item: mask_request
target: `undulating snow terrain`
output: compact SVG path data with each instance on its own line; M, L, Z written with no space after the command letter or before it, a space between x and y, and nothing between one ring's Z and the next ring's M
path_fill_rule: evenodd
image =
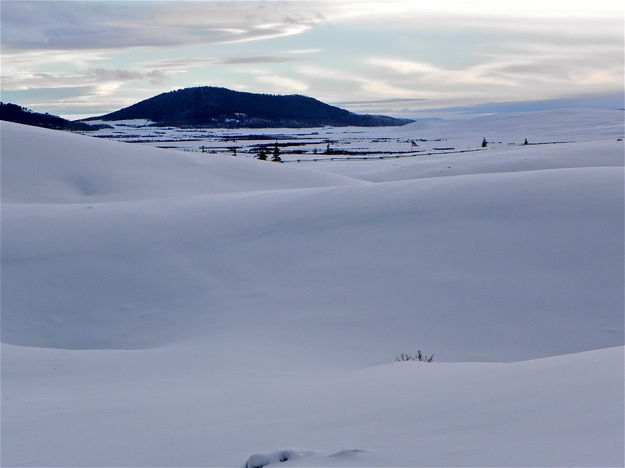
M248 158L164 150L2 122L2 466L192 466L251 467L273 463L280 466L623 466L623 141L622 111L573 111L483 117L449 122L416 123L393 129L366 129L369 142L387 134L386 151L413 139L429 140L423 144L475 149L484 136L490 147L469 153L426 154L397 159L276 164ZM394 362L395 355L420 349L436 355L434 362ZM354 132L346 147L363 144L363 134ZM518 145L525 138L540 144Z

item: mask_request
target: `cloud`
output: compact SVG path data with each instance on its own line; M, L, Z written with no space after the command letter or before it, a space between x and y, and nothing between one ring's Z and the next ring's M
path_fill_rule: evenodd
M298 55L307 54L314 54L319 53L324 51L324 49L318 48L311 48L307 49L299 49L285 50L284 53L294 54Z
M154 70L147 72L141 72L118 69L95 68L88 70L84 73L60 73L38 72L25 72L3 77L2 84L3 91L13 91L45 88L43 89L64 88L87 88L96 89L98 95L110 94L126 82L133 81L146 80L153 84L160 84L167 80L167 76L160 71Z
M195 57L171 59L164 59L142 62L138 63L138 67L143 68L161 70L173 70L178 71L193 68L199 68L212 65L234 65L245 64L268 63L279 63L292 62L297 60L297 58L291 57L272 56L266 55L257 55L255 56L236 56L216 58L212 57Z
M387 72L386 76L400 75L404 77L408 77L412 82L419 86L427 84L436 84L436 86L458 84L478 84L482 86L494 84L508 86L514 85L514 82L508 79L488 73L489 69L488 65L482 65L472 66L461 69L451 70L436 66L430 63L412 61L403 59L391 58L369 58L366 63L383 72ZM402 82L406 80L398 80Z
M311 26L307 24L290 24L269 24L256 26L249 29L245 32L234 37L226 38L221 40L213 41L217 44L229 44L271 39L299 34L311 29Z
M38 1L22 0L2 2L2 45L4 50L34 50L109 49L148 46L176 46L194 44L207 44L245 42L272 38L301 33L324 21L325 17L320 8L330 13L337 8L326 2L191 2L164 1L120 2L90 2Z
M361 85L361 89L371 94L401 98L410 97L417 97L418 91L414 89L405 88L401 88L385 82L377 80L364 80Z
M603 92L622 88L623 76L623 50L621 46L602 44L590 42L585 44L570 44L555 42L539 42L527 41L526 43L508 44L505 50L485 57L484 63L474 67L476 78L487 77L494 81L511 82L514 86L544 90L560 88L560 92L574 93Z
M303 65L296 68L296 71L300 74L309 77L332 81L347 82L358 82L364 78L353 71L342 69L344 68L333 68L325 66L315 65Z
M92 71L93 76L100 80L105 81L122 82L136 80L142 80L147 79L150 83L155 84L164 83L169 78L161 70L153 70L149 72L141 72L124 70L118 69L112 70L100 68L97 68Z
M278 63L291 62L297 60L297 59L289 57L269 56L250 56L246 57L231 57L227 58L217 59L216 63L227 64L237 64L260 63Z
M450 10L459 15L472 16L518 18L559 18L566 17L570 18L581 17L610 17L623 11L623 7L612 0L594 0L590 3L586 0L526 0L522 2L495 2L491 0L473 0L469 2L458 0L449 0L439 3L439 8Z
M54 67L71 66L72 68L85 70L93 66L94 63L98 63L104 61L108 58L108 54L102 50L81 51L67 50L51 51L36 50L32 51L2 52L2 64L3 74L8 75L37 69L43 67L49 68Z
M570 42L559 36L540 35L527 38L513 35L483 51L474 59L475 63L462 66L444 67L433 63L402 57L382 56L365 58L362 62L373 71L378 81L398 89L418 89L424 92L440 91L456 93L461 99L473 93L481 94L483 100L521 96L525 98L536 92L539 98L549 98L551 93L576 93L603 92L620 89L623 81L623 43L610 39L596 37L594 41ZM383 91L384 85L374 83L366 88L372 91ZM387 96L396 96L397 92L390 88Z
M309 84L287 77L272 75L263 75L255 78L255 80L268 86L271 91L282 94L287 91L302 92L309 90Z
M416 62L408 60L391 58L372 58L367 61L373 65L382 67L404 75L412 74L427 75L435 75L439 76L448 74L447 72L431 64L422 62Z
M393 99L370 100L368 101L344 101L336 102L336 104L343 105L361 105L365 104L368 105L400 105L404 106L422 102L426 100L422 98L395 98Z

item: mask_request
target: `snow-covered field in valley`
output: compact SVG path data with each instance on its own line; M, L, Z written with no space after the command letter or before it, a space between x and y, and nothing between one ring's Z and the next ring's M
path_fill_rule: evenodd
M153 148L163 143L140 137L153 127L114 127L145 143L130 144L98 138L2 122L2 466L160 467L361 466L623 466L624 363L623 298L623 111L574 110L476 117L453 121L419 122L396 128L220 130L183 151ZM266 132L282 143L283 165L252 158L259 144L275 141L250 138ZM434 362L395 362L396 355L421 351L434 355ZM214 153L198 153L198 145L222 148ZM231 138L239 156L231 156L224 138ZM356 155L386 159L347 160ZM322 154L329 143L335 153Z

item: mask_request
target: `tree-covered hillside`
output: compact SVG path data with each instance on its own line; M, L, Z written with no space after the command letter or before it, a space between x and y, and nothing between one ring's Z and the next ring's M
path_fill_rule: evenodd
M101 119L106 120L147 119L162 125L224 127L308 127L329 125L338 126L396 126L411 122L410 120L374 115L359 115L337 107L326 104L313 98L300 95L274 95L240 92L218 87L194 87L163 93L112 113L86 120Z
M4 103L0 102L0 120L9 121L29 125L53 129L83 131L96 130L102 128L108 128L108 125L92 125L81 122L73 122L55 115L38 113L12 103Z

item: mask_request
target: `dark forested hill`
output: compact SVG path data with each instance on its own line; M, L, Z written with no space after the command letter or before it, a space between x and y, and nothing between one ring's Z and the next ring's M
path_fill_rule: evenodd
M108 125L92 125L79 122L73 122L54 115L34 112L12 103L4 103L0 102L0 120L9 121L28 125L54 129L83 131L96 130L100 128L108 128Z
M112 113L84 120L107 120L148 119L160 125L222 127L309 127L329 125L338 126L396 126L411 122L410 120L374 115L359 115L337 107L331 106L313 98L300 95L274 95L240 92L218 87L194 87L163 93Z

